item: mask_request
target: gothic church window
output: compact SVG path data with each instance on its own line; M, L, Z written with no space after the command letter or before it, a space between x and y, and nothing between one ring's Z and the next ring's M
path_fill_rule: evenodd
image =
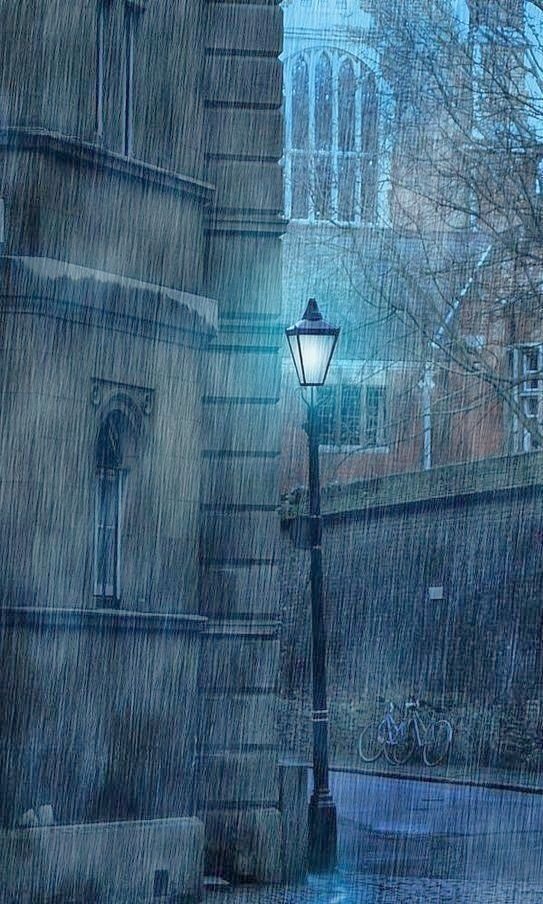
M373 221L376 213L377 189L378 106L374 76L357 58L337 52L321 51L317 53L300 53L290 60L286 67L286 144L285 163L286 213L289 218L306 222L331 221L354 224Z

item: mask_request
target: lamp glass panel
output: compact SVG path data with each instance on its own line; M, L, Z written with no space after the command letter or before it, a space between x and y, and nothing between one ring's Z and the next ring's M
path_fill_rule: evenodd
M304 378L302 365L300 355L300 349L298 341L298 337L295 333L294 335L287 335L289 346L295 367L297 376L300 384L304 385Z
M304 385L322 385L325 380L337 337L333 334L315 334L303 333L298 336L302 369L302 378L300 382Z

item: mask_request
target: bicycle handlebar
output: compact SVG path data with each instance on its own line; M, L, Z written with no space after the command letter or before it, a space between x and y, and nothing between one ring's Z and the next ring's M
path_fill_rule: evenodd
M423 707L438 711L436 707L431 702L415 697L411 697L405 700L404 705L404 709L417 709ZM387 709L399 708L388 698L380 696L376 698L378 703L386 705Z

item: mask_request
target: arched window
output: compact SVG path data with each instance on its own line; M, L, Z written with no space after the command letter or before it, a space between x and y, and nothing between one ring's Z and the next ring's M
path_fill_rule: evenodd
M350 59L346 59L341 64L339 71L338 98L338 116L339 120L338 137L338 147L340 151L355 151L355 123L356 81L353 64Z
M340 221L352 222L355 218L356 170L356 79L353 65L351 60L347 59L342 62L339 70L338 89L338 217Z
M378 108L375 79L361 61L347 54L320 51L312 54L300 53L286 64L286 144L285 161L286 213L289 218L308 222L338 220L343 223L373 222L377 205Z
M309 72L306 60L301 56L296 59L292 71L292 90L291 97L293 115L292 120L291 140L293 149L297 152L293 157L291 166L292 180L291 205L294 217L301 219L307 219L309 212L309 202L307 187L309 174L307 154L309 147Z
M304 150L308 148L309 126L309 80L307 63L303 57L298 57L293 67L292 76L292 106L293 110L292 131L292 147L298 150Z
M94 595L99 598L104 606L113 607L118 606L121 598L121 566L123 501L126 477L130 462L135 453L136 432L125 411L115 409L109 412L103 420L99 430L96 447L95 517L94 530Z
M321 54L317 61L315 73L315 106L314 110L315 128L315 148L319 151L331 151L333 126L332 119L332 67L329 59L326 54Z

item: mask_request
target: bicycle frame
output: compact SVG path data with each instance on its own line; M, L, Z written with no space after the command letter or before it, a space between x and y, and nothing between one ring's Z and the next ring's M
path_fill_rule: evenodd
M427 730L427 725L426 727L418 711L416 710L406 718L406 732L412 724L413 725L417 746L421 748L424 744L424 740Z
M385 716L386 728L388 736L388 743L392 745L397 743L397 738L403 721L396 722L393 715L394 705L391 701L388 708L388 711Z
M424 740L428 726L426 726L416 707L412 707L408 710L409 704L406 704L406 713L397 723L392 714L393 704L389 704L389 713L386 714L385 719L387 724L388 742L391 746L397 744L399 739L404 739L412 725L417 746L421 749L424 745Z

